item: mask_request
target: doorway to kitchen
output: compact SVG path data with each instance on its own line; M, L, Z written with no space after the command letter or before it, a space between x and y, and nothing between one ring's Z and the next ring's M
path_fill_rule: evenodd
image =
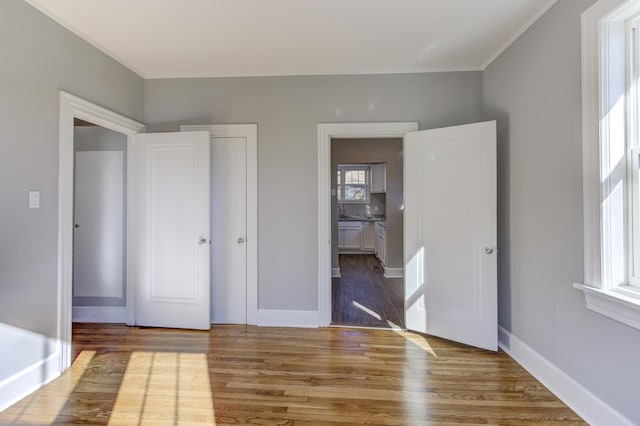
M332 262L331 325L404 328L403 243L403 218L402 210L403 188L403 171L402 138L331 138L331 170L332 236L331 258Z

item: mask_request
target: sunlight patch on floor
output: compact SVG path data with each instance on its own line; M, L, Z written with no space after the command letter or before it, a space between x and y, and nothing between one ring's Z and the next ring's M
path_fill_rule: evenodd
M424 350L430 354L437 359L437 355L424 336L411 332L403 330L396 326L395 327L391 326L392 330L396 333L420 348Z
M11 424L33 424L37 425L50 424L54 423L67 402L69 395L73 392L96 353L96 351L86 350L81 352L68 370L64 372L61 376L50 383L40 391L32 394L20 402L15 406L8 409L2 414L9 414L12 410L16 410L12 420L10 420Z
M381 315L355 301L352 301L353 306L354 306L362 311L375 318L378 320L381 320Z
M132 352L125 373L123 377L108 425L135 425L162 423L177 425L184 424L202 424L215 425L215 417L208 365L206 354L167 352Z

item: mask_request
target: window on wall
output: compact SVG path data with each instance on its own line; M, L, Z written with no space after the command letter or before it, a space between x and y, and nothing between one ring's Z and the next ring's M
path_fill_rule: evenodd
M358 165L338 165L337 170L337 196L338 202L345 203L368 203L370 192L370 166Z
M583 153L584 221L585 262L584 283L574 285L584 291L588 308L636 328L640 329L640 146L639 138L640 64L640 0L599 0L582 15Z

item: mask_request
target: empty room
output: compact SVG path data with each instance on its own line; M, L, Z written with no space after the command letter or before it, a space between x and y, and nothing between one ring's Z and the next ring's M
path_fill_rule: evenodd
M633 359L640 349L640 0L58 0L3 0L0 4L0 117L5 134L0 143L0 424L291 424L557 424L638 425L640 371Z

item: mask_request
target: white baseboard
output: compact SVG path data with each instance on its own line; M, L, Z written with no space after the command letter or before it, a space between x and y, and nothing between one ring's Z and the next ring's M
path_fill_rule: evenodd
M0 412L6 409L17 402L51 381L60 375L60 353L56 352L45 359L43 359L15 374L0 382Z
M332 268L331 270L331 274L332 278L339 278L341 277L340 268L338 267L336 268Z
M510 356L588 423L592 425L621 426L632 426L632 422L587 390L561 370L522 341L503 328L499 326L499 346Z
M72 309L72 322L86 322L109 323L126 323L126 307L112 307L90 306L74 306Z
M317 328L319 324L319 317L317 311L278 310L260 309L257 312L257 326L264 326L291 327Z
M404 274L404 272L403 268L389 268L385 266L384 269L384 274L385 278L403 278Z

